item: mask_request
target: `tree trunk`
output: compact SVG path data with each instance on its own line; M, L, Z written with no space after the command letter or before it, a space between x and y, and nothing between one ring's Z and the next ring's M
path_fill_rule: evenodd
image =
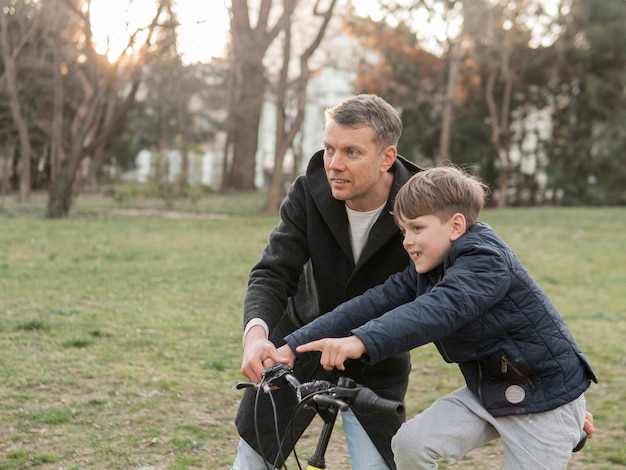
M239 89L240 93L237 98L233 110L236 125L232 128L233 157L226 187L227 191L238 190L250 190L255 189L255 181L256 157L260 119L265 95L266 83L263 64L260 60L255 63L251 62L244 64L238 76Z
M10 185L10 178L12 166L11 164L15 150L13 145L10 143L3 143L0 147L0 208L4 206L4 201Z
M231 0L231 31L234 55L235 79L235 99L230 109L231 133L228 139L233 144L233 158L229 173L225 178L225 191L255 189L256 157L259 127L263 103L265 98L266 82L263 59L268 48L278 34L286 28L296 0L286 0L282 2L283 12L274 25L270 27L269 20L274 0L260 0L256 26L251 26L247 0Z
M507 193L510 181L512 170L512 163L510 158L509 119L512 92L513 78L513 74L509 67L510 54L506 51L502 51L502 61L500 65L493 64L488 79L485 94L491 120L492 131L491 136L491 141L497 154L500 165L499 170L499 188L500 196L497 202L497 207L505 207L507 204ZM501 105L500 113L498 113L495 96L495 83L500 70L504 78L504 88Z
M178 184L178 193L182 195L186 194L189 183L190 163L189 164L188 133L186 116L187 114L187 94L183 93L181 79L177 83L177 93L178 97L177 101L178 129L180 141L179 149L181 154L181 165ZM181 78L183 75L182 65L179 64Z
M19 92L17 82L17 64L16 58L20 48L15 48L12 50L9 39L7 15L3 12L0 16L0 44L1 56L3 60L6 89L9 96L9 105L13 121L18 131L21 164L19 193L21 202L27 202L30 194L31 180L31 149L29 127L28 123L22 113Z
M223 149L222 176L221 174L220 192L224 193L228 191L229 180L232 166L232 159L234 130L236 126L234 109L236 101L237 88L236 85L236 65L234 61L230 65L228 85L229 96L228 103L228 115L226 119L226 127L227 131Z
M321 43L326 31L337 0L332 0L326 11L322 13L317 9L318 3L314 7L313 15L322 17L322 23L310 45L303 53L300 58L300 75L295 81L293 88L294 99L296 103L296 116L290 121L287 117L288 72L291 55L291 20L285 29L285 37L283 51L283 60L280 78L277 88L277 111L275 157L274 167L270 189L265 207L265 212L277 212L284 194L285 179L284 164L284 158L301 127L304 120L307 95L306 90L311 74L309 63L310 59Z
M286 134L289 132L286 128L287 118L286 108L287 106L286 98L288 85L288 73L291 56L291 18L285 30L283 49L282 66L279 81L277 85L276 120L276 138L274 155L274 166L268 196L264 210L267 212L276 212L283 197L284 185L284 175L283 168L284 158L289 145Z
M450 56L448 76L446 94L442 116L442 126L440 136L440 150L435 162L438 167L446 162L451 162L450 147L451 133L454 111L455 95L459 72L461 64L462 56L461 50L462 36L453 43Z

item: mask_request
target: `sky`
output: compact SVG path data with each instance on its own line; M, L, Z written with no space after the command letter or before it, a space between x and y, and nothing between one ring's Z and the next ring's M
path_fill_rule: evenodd
M229 17L226 5L230 0L175 0L179 24L178 32L179 48L185 63L208 62L213 58L224 55L229 27ZM108 39L110 61L116 61L128 39L128 32L134 32L139 26L146 26L155 10L155 0L92 0L92 28L98 52L105 53ZM357 14L365 17L370 16L375 20L381 19L379 0L352 0ZM437 36L446 30L444 24L417 18L420 25L416 30L428 36ZM532 28L536 28L536 46L542 42L554 40L554 35L545 35L545 29L538 23ZM548 11L555 10L557 4L556 0L540 0L544 7ZM428 48L428 43L423 43L424 47ZM431 52L436 53L436 46Z
M177 15L181 25L178 30L179 49L186 63L207 62L213 57L223 56L229 27L229 18L225 0L177 0ZM109 47L109 58L112 62L119 56L128 39L127 31L131 32L148 23L154 11L155 0L132 0L130 9L128 8L129 0L92 0L91 15L92 28L98 52L103 53L107 52L107 40ZM378 0L352 0L358 14L375 14Z
M223 56L229 24L228 12L224 4L224 0L177 0L177 16L181 25L178 30L179 49L188 63L197 62L207 62L214 56ZM146 26L152 18L155 10L155 0L92 0L91 13L92 30L98 52L105 53L109 45L109 59L113 61L118 57L128 40L129 34L139 27Z

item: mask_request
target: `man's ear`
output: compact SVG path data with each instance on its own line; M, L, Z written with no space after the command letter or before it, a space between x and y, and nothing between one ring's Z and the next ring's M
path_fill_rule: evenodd
M450 231L451 229L450 237L450 241L455 241L466 232L467 228L466 220L464 215L460 213L456 213L451 217L450 224Z
M397 150L395 146L389 145L383 152L383 158L381 162L381 172L387 172L391 167L395 161L397 156Z

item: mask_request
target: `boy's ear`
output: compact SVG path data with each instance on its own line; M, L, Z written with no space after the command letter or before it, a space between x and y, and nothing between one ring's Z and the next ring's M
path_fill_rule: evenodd
M464 215L460 213L456 213L451 217L450 226L451 231L450 236L450 240L455 241L466 232L467 227L466 220Z

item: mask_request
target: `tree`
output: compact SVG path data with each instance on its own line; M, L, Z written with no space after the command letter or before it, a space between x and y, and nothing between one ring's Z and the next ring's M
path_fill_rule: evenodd
M408 158L424 165L432 165L438 148L438 137L441 129L440 98L445 91L444 85L445 61L421 48L414 33L408 25L401 23L393 27L389 26L384 20L376 22L354 16L348 20L349 31L362 43L361 51L367 51L360 59L355 86L359 92L372 93L381 96L400 111L403 123L403 134L398 147L399 153Z
M543 142L537 142L536 155L520 154L529 135L525 120L538 113L549 104L545 94L546 74L537 73L538 58L546 51L539 47L531 47L532 29L539 23L550 26L549 19L536 0L514 1L457 0L452 2L432 0L408 0L389 3L388 16L409 25L409 35L418 36L412 43L397 36L395 41L386 41L377 36L378 62L371 70L370 90L377 92L371 84L379 83L384 97L392 88L412 90L402 98L391 102L401 107L404 126L428 118L430 126L422 125L413 138L418 142L429 141L428 150L434 164L441 164L446 161L472 166L496 188L497 204L520 203L526 196L519 185L528 184L536 188L540 168L539 163L544 164ZM410 60L409 53L396 51L406 44L407 50L424 48L426 44L435 51L438 67L433 75L423 74L424 60ZM425 19L444 26L438 31L426 36L421 29ZM418 115L409 115L406 110L419 101L430 106L421 106ZM539 171L531 179L524 173L530 166ZM438 85L429 88L429 79ZM427 97L420 100L417 90ZM397 33L404 23L392 29ZM520 159L533 160L534 166ZM406 131L402 140L405 145L407 136ZM369 75L361 73L361 81ZM438 140L431 138L436 132Z
M268 197L265 207L266 212L277 212L284 195L284 178L283 163L286 152L292 146L295 136L299 131L304 120L307 95L306 88L312 73L309 61L322 42L336 4L336 0L331 0L325 11L321 11L320 1L318 0L313 4L313 16L321 17L321 23L311 41L299 57L299 75L289 84L289 70L292 57L291 20L288 24L284 33L282 63L278 81L275 87L277 116L276 123L276 139L274 165Z
M25 47L40 31L40 18L37 12L39 5L35 2L26 1L16 4L3 0L0 15L0 50L4 68L3 78L8 96L12 119L18 134L21 159L20 186L20 200L25 203L29 198L31 182L31 164L32 152L30 131L28 121L28 116L24 114L21 103L24 98L24 94L19 84L18 77L18 57ZM9 23L9 18L14 20Z
M438 146L433 156L436 165L454 160L450 150L458 81L464 57L464 45L467 36L464 30L467 23L467 18L474 10L474 1L462 0L443 1L421 0L408 0L404 2L393 3L389 10L392 16L403 18L411 25L428 23L440 25L437 32L429 35L418 34L420 42L430 43L432 48L437 49L446 66L442 68L441 85L445 83L433 98L438 103L440 124Z
M544 65L552 73L550 90L554 98L553 129L550 164L550 184L555 189L555 198L560 195L564 204L623 204L626 200L626 164L622 154L626 144L626 132L623 124L626 118L626 77L624 73L626 66L626 4L621 0L572 0L570 12L557 18L563 32L552 47Z
M153 19L146 27L131 34L127 48L133 55L122 54L113 64L105 56L96 52L91 32L89 0L72 0L12 1L4 0L0 37L2 54L4 92L9 96L14 131L8 131L8 138L19 134L20 150L20 193L24 200L32 184L42 184L45 177L49 195L46 216L53 218L67 216L77 191L77 175L80 166L88 162L97 167L107 146L124 121L128 110L132 107L141 80L144 61L153 44L154 33L160 26L161 15L170 0L162 0ZM38 176L33 182L31 175Z
M248 0L232 0L230 12L233 59L231 102L229 106L228 129L228 146L225 153L225 174L223 187L225 191L255 189L254 181L259 124L267 83L263 61L269 47L281 31L285 30L296 4L296 0L285 0L281 2L270 0L260 0L256 21L256 25L252 25ZM282 11L272 23L272 14L277 4L282 4Z
M528 6L521 2L513 7L507 2L488 5L483 4L475 16L482 18L482 28L475 28L475 39L477 43L475 54L478 61L482 62L485 76L484 95L489 113L489 122L491 129L490 140L497 156L497 166L499 170L497 197L497 207L504 207L507 203L507 196L516 163L511 159L511 150L514 134L512 125L513 113L516 107L521 105L520 97L526 96L524 88L530 84L520 83L520 76L527 61L522 59L530 41L530 35L520 18L527 10ZM513 92L516 88L518 92L518 99L514 101Z
M51 158L51 176L46 216L53 218L68 216L73 201L77 171L82 160L101 151L122 122L133 104L142 76L142 67L150 48L161 15L169 1L163 0L158 6L154 17L146 29L145 39L139 39L139 29L129 37L127 50L134 50L133 56L120 56L116 62L110 64L104 56L95 51L91 32L88 0L86 12L82 8L82 3L71 0L49 0L45 5L43 13L49 20L48 40L55 51L55 81L54 94L56 103L52 123L54 131ZM67 68L66 74L59 71ZM60 42L57 38L67 38Z

